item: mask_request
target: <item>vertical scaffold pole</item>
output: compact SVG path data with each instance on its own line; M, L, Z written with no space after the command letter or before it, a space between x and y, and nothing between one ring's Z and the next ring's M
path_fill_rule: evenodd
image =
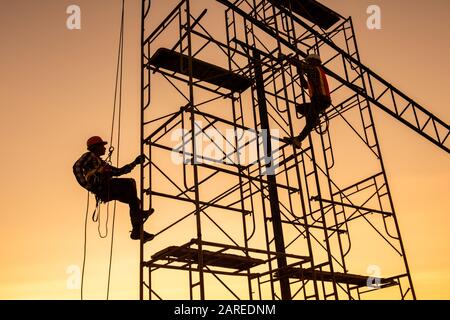
M197 234L198 262L198 268L199 280L198 284L200 287L200 300L205 300L204 276L203 267L204 269L203 254L203 250L200 209L199 198L200 200L198 177L197 154L195 120L194 105L194 83L192 65L192 44L191 29L192 27L191 22L190 1L186 0L186 29L188 45L188 58L189 86L189 97L191 114L190 118L192 134L192 157L191 162L193 169L194 181L195 203Z
M285 253L285 247L281 219L280 214L279 201L275 174L272 174L270 167L273 167L273 162L270 131L264 88L264 84L263 75L259 53L254 50L253 55L256 87L262 133L263 133L264 150L266 162L266 170L271 211L275 245L277 253L277 262L279 271L281 295L283 300L291 300L291 295L289 278L284 275L287 266L286 257L280 254Z
M141 121L140 130L140 154L144 154L144 116L144 90L142 89L144 86L144 71L145 73L144 64L144 56L143 58L145 47L144 43L145 23L145 6L146 0L142 0L141 13L141 39L140 43L141 51L140 65L141 75L141 82L140 86L141 90L141 106L140 123ZM139 278L139 299L143 301L143 259L143 244L140 240L140 247ZM143 167L141 164L140 169L140 193L141 205L143 205L143 189L142 187L144 182Z

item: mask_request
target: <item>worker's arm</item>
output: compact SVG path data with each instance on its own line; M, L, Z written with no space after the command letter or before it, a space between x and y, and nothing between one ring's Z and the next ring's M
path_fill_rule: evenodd
M145 157L141 155L140 155L132 162L120 168L115 168L117 167L110 166L111 174L111 176L120 176L128 173L132 171L135 167L137 165L144 162L145 161Z
M281 55L280 58L282 60L286 59L290 64L296 67L297 72L299 76L301 86L306 89L308 88L308 83L304 77L304 74L311 70L311 67L307 64L298 59L291 56Z
M134 169L135 165L133 162L131 163L119 168L111 166L109 166L110 174L112 176L120 176L126 174L130 172Z
M305 73L307 74L314 71L315 68L312 66L308 64L301 61L299 61L299 63L297 67L297 70L300 74L300 72L304 74Z
M311 66L306 63L302 61L297 58L290 56L284 56L287 61L292 65L296 67L297 71L297 73L301 74L306 73L311 70Z
M297 60L296 66L298 75L299 75L300 83L301 87L308 89L308 83L306 79L305 78L304 74L307 73L310 67L306 64L302 62Z
M299 73L300 84L301 86L302 87L306 89L308 89L309 86L307 81L302 73Z

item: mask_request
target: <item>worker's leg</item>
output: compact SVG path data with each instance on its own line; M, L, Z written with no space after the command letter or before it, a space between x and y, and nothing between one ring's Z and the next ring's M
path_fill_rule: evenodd
M321 114L325 113L327 108L331 105L331 101L327 100L320 100L317 104L319 108L318 107L319 113L319 118Z
M107 202L107 201L116 200L128 204L130 208L130 215L132 227L133 229L130 236L133 240L138 240L141 238L140 233L140 226L153 211L153 209L144 212L140 210L140 203L137 194L136 183L134 179L128 178L117 178L109 180L109 181L104 191L99 196L101 200ZM152 240L155 236L152 234L143 231L143 241L146 242Z
M302 142L320 122L320 115L330 106L331 102L328 100L317 99L309 103L305 103L296 105L296 111L301 114L305 115L306 122L305 126L298 136L291 139L292 142L296 148L301 148Z
M140 222L140 204L137 195L136 183L134 179L128 178L115 178L110 180L108 186L104 192L101 197L102 201L108 201L117 200L124 203L128 204L130 209L130 213L131 223L133 228L138 227Z
M311 104L309 110L305 115L306 122L305 126L298 136L297 138L300 142L304 140L319 122L319 113L316 107L318 106Z
M297 104L295 105L296 111L299 114L303 116L306 116L309 112L312 106L311 103L307 102L309 103L305 103Z

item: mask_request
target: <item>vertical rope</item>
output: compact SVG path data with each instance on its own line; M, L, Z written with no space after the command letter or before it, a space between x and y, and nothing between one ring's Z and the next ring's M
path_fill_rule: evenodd
M120 141L121 119L122 95L123 71L123 43L125 2L122 0L122 6L121 21L119 43L118 56L116 74L114 100L111 130L110 140L112 145L114 134L115 117L117 101L119 106L118 124L117 155L116 164L119 165ZM84 238L83 261L80 292L81 300L83 300L84 276L85 272L87 245L87 225L89 206L89 190L87 193L87 204L85 216ZM112 261L113 247L116 204L114 200L112 227L108 276L107 295L107 301L109 298L110 284ZM100 212L98 212L97 220L94 219L95 213L94 211L93 220L95 223L98 219L98 231L101 238L107 237L108 232L109 210L109 203L107 206L106 233L103 237L100 230L101 221L100 218ZM111 157L115 147L111 146L106 160L107 162L111 163ZM109 186L108 188L108 199L109 197ZM116 98L119 94L119 99Z
M81 280L81 288L80 292L81 296L81 300L83 300L83 288L84 284L85 264L86 260L87 244L87 223L88 219L89 203L89 190L87 193L87 203L85 216L84 231L84 240L83 259L82 271Z
M119 167L120 145L121 119L122 100L123 68L123 54L124 32L124 22L125 4L124 0L122 0L122 8L121 21L120 34L116 75L115 91L114 104L112 125L111 134L111 144L113 140L115 117L116 104L118 104L118 125L117 144L117 151L116 166ZM114 237L115 221L116 205L116 201L114 201L113 210L110 252L108 275L107 294L107 300L109 300L110 285L111 279L112 261L113 251ZM109 210L109 205L106 209ZM117 95L118 97L118 103L117 102ZM108 214L109 217L109 211Z

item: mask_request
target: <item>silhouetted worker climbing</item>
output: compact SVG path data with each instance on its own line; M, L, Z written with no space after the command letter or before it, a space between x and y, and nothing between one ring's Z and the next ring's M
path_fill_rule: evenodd
M331 104L331 100L329 88L326 75L321 65L321 59L319 55L315 54L311 54L306 57L305 62L304 62L288 57L289 61L297 67L297 71L300 77L302 87L308 88L310 99L311 102L299 104L296 105L296 112L306 117L306 124L304 128L297 137L291 138L290 141L296 148L301 148L302 142L319 123L320 116ZM305 73L307 77L307 82L304 78Z
M136 240L140 239L140 224L145 222L149 216L153 213L154 209L146 210L140 210L140 202L137 196L136 181L131 178L112 178L112 177L126 174L132 171L136 165L141 163L145 160L144 156L140 155L131 163L119 168L110 165L100 157L105 155L106 150L105 146L107 143L97 136L93 136L87 140L87 148L89 151L85 153L77 160L73 166L73 171L78 182L83 187L96 195L97 200L104 202L115 200L128 204L130 208L130 215L132 227L130 238ZM153 239L154 235L144 231L143 238L145 242Z

